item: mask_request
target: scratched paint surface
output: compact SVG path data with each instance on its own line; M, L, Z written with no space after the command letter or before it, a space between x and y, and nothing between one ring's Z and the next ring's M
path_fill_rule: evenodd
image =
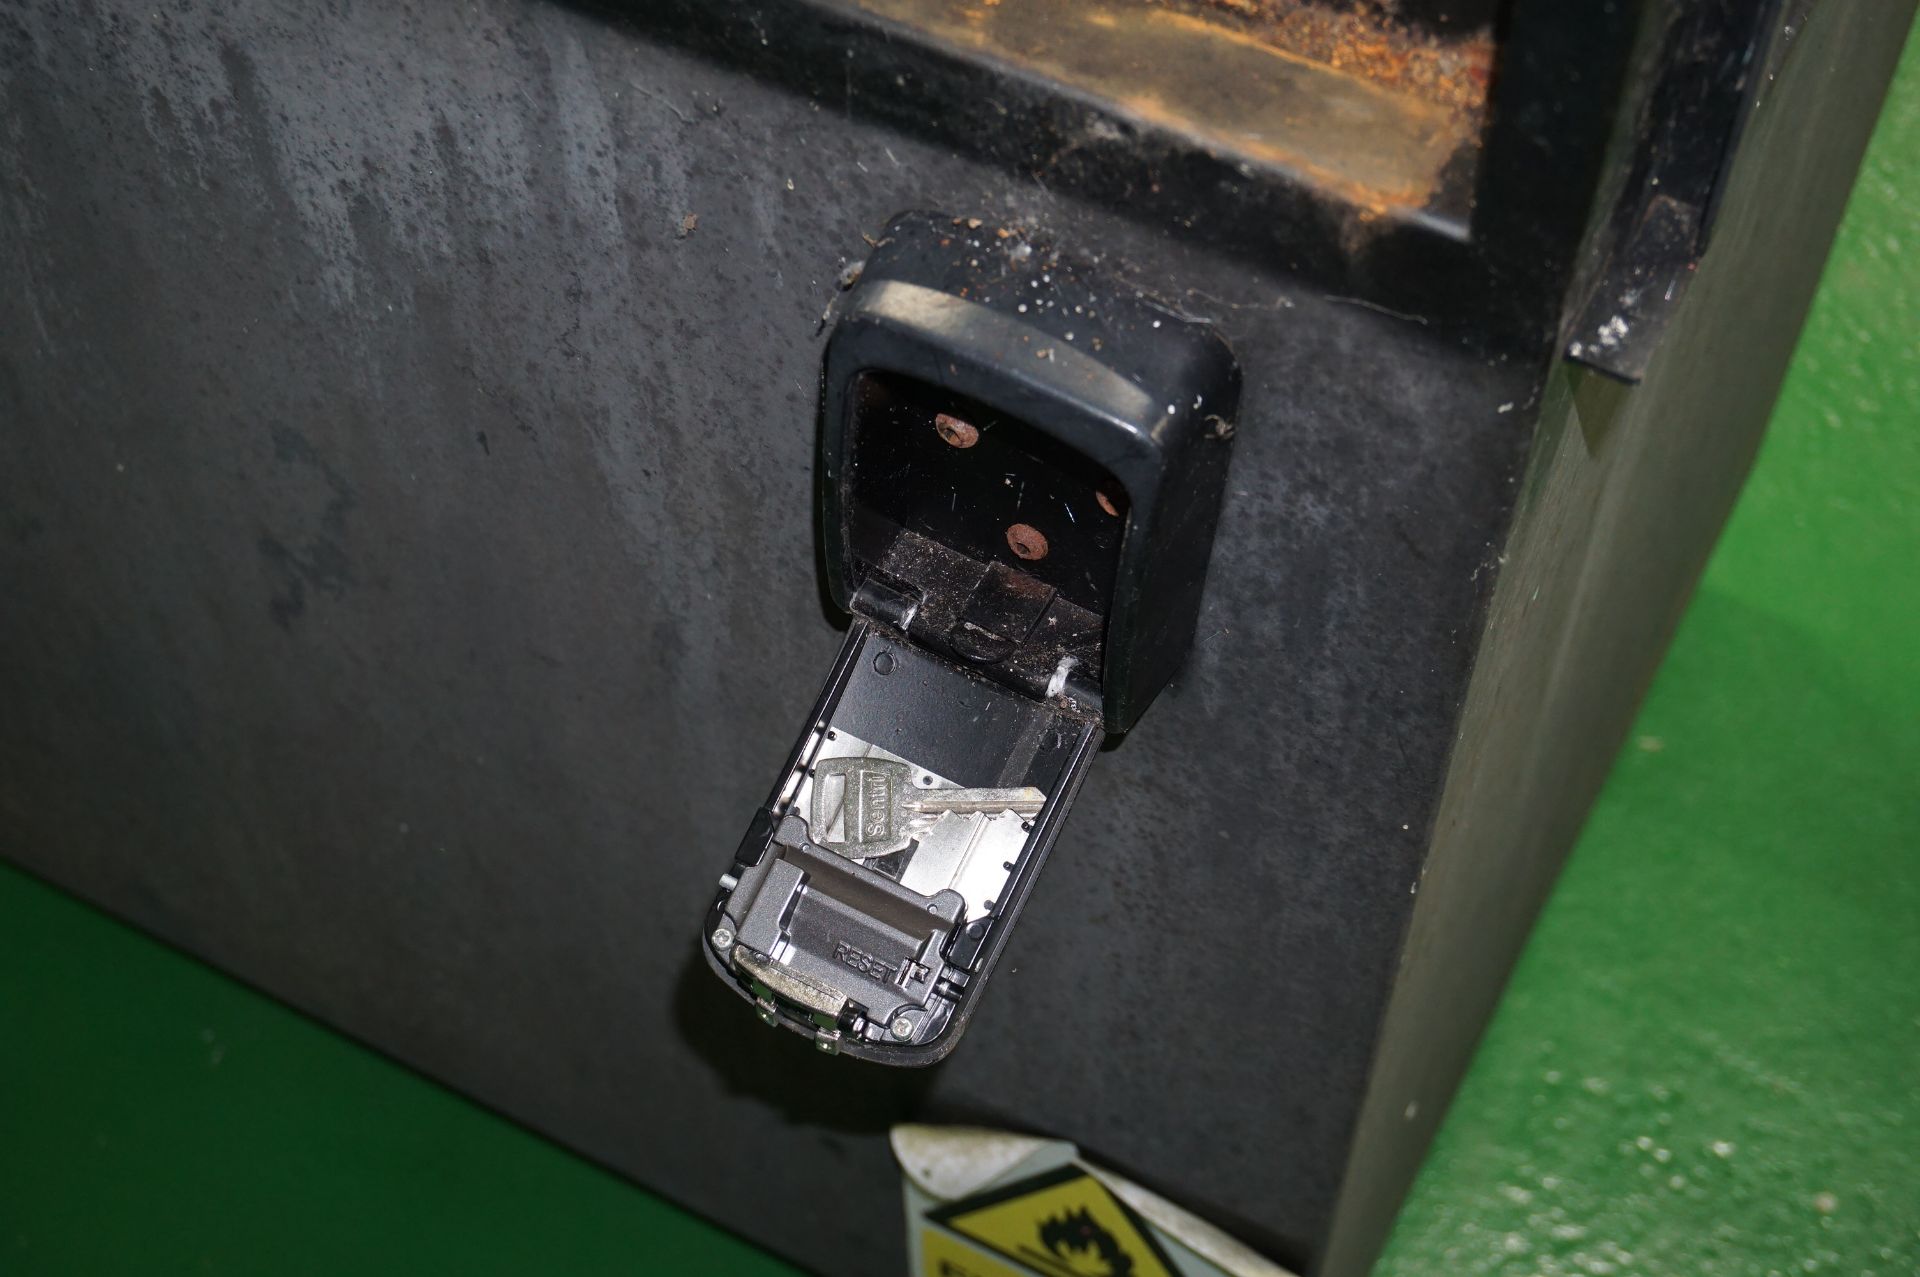
M1462 1274L1911 1274L1920 1264L1920 813L1913 762L1920 754L1920 609L1912 574L1920 553L1920 170L1920 54L1910 45L1755 476L1639 723L1441 1135L1380 1271L1386 1277ZM0 872L0 1095L35 1099L0 1107L0 1271L30 1273L445 1271L785 1274L794 1270L7 868Z

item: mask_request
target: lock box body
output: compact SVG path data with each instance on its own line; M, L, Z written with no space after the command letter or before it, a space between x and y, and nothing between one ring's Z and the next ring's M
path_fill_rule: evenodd
M890 1125L956 1121L1055 1136L1303 1273L1353 1277L1369 1266L1752 459L1913 8L1909 3L1404 2L1364 34L1395 56L1354 62L1296 23L1199 4L865 0L400 3L296 14L271 0L84 9L26 0L4 20L0 336L0 854L820 1273L889 1277L904 1265ZM763 1024L708 965L715 886L824 694L853 737L956 787L1078 788L956 1048L930 1069L832 1057ZM1015 401L1068 363L994 354L968 373L894 359L834 363L892 280L948 295L947 280L890 273L887 227L917 209L996 246L1047 245L1170 342L1090 366L1151 383L1158 358L1209 360L1172 336L1202 331L1238 368L1229 465L1185 434L1211 536L1174 523L1033 542L1001 526L1006 559L980 558L1006 493L938 516L917 486L822 489L822 435L852 421L921 423L889 465L947 447L937 424L1059 426ZM865 722L850 664L905 628L887 555L905 533L974 550L975 586L922 626L911 661L994 655L1047 596L1117 624L1128 561L1161 575L1099 666L1012 662L977 683L1006 765L989 770L887 744L913 713ZM1139 457L1057 437L1060 492L1146 518ZM916 927L964 927L963 904L911 928L890 888L861 879L870 937L838 958L851 981Z
M822 1050L889 1064L931 1065L954 1050L1046 860L1101 737L1127 731L1181 663L1191 645L1231 447L1240 375L1218 334L1038 240L963 217L909 213L891 220L838 317L825 357L817 494L827 588L855 621L789 761L721 879L702 945L717 974L754 1003L763 1021L805 1034Z

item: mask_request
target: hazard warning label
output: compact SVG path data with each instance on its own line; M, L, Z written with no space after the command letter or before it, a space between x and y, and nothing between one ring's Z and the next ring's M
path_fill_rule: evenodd
M1177 1270L1153 1239L1147 1226L1093 1176L1075 1164L950 1204L931 1212L927 1219L1019 1265L1016 1271L1047 1277L1178 1277ZM948 1270L925 1264L929 1277L1003 1277L1000 1269L983 1267L965 1253L950 1254Z
M1023 1266L1017 1269L999 1261L978 1248L951 1235L928 1227L922 1232L920 1249L921 1277L1031 1277L1032 1270Z

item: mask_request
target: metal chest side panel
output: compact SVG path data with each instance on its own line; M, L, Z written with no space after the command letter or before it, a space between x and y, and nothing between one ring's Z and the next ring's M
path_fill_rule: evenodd
M1569 365L1556 375L1542 413L1542 433L1491 612L1413 921L1324 1272L1349 1277L1368 1269L1542 902L1627 731L1755 455L1910 22L1913 5L1817 8L1749 129L1729 180L1720 231L1643 384L1630 389Z
M11 5L0 45L0 254L10 287L0 290L0 853L654 1187L824 1272L898 1271L897 1182L880 1133L896 1119L970 1118L1072 1137L1094 1157L1299 1264L1319 1253L1357 1111L1530 421L1533 375L1434 345L1417 325L1212 259L1123 220L559 7L509 0L327 11L263 1L178 7ZM694 938L726 848L764 793L839 639L821 606L810 512L821 311L868 232L900 209L934 205L1043 226L1221 325L1249 376L1195 654L1136 731L1100 758L963 1050L924 1075L859 1067L767 1030L699 970Z

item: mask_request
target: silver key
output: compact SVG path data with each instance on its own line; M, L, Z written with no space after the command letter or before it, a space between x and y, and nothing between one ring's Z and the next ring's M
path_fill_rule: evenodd
M1010 813L1023 817L1037 816L1047 802L1045 792L1033 787L1001 788L918 788L910 782L915 769L903 762L869 757L833 757L819 760L814 769L809 831L813 843L848 858L865 859L904 849L912 840L914 833L942 815L993 816ZM836 840L831 835L838 824L844 835Z

